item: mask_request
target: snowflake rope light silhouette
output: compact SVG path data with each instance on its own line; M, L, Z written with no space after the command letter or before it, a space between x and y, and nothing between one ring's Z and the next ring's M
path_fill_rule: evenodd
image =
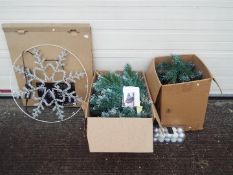
M26 84L22 90L16 91L12 91L13 98L24 97L27 99L30 98L35 101L34 106L32 113L30 117L36 120L41 113L45 110L45 107L50 107L57 117L58 121L64 121L64 103L66 99L69 103L80 104L82 103L83 99L76 94L76 91L71 88L71 83L75 83L79 80L85 77L87 78L87 74L84 67L79 60L78 60L84 70L80 72L67 72L64 70L65 64L66 59L69 53L73 54L60 46L52 45L60 48L61 52L53 62L47 63L45 59L42 57L41 52L38 48L38 46L27 50L31 53L34 59L35 66L32 70L24 66L14 65L13 66L15 73L21 74L25 78ZM54 83L51 88L46 87L46 83L50 82ZM48 70L52 71L52 73L48 75ZM88 79L86 84L88 85ZM59 79L56 77L61 77ZM52 121L48 123L53 123ZM88 90L88 86L86 87ZM40 92L40 96L38 95Z

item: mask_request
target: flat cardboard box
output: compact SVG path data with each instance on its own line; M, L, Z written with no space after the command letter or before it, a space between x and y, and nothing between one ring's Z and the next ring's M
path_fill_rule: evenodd
M159 114L162 126L172 126L181 127L187 130L199 130L203 129L204 122L210 88L211 87L212 75L204 63L195 55L181 55L184 60L193 62L196 66L197 70L203 71L203 79L201 80L194 81L182 83L162 85L158 77L156 70L156 66L161 62L170 60L170 56L158 57L153 60L150 65L146 73L147 82L150 90L151 95Z
M46 44L58 45L66 49L71 52L76 56L77 56L83 65L87 73L89 82L88 83L89 89L90 89L92 77L93 77L93 70L92 47L92 41L91 28L89 24L74 24L62 23L58 24L44 23L9 23L1 25L4 31L8 46L11 58L13 64L17 58L21 55L23 51L34 46ZM64 67L66 72L77 71L83 71L83 69L77 61L73 61L73 59L67 59ZM83 89L83 84L86 83L86 78L78 80L75 86L76 93L85 100L88 93L85 86ZM58 54L60 53L60 49L50 46L46 46L43 50L44 55L51 60L56 59ZM26 67L32 69L35 67L34 59L32 59L30 54L24 54L25 62ZM16 74L16 78L19 89L23 90L22 89L25 85L25 80L22 75ZM34 101L29 98L27 106L34 106ZM14 64L22 66L23 64L22 59L20 59ZM24 106L26 100L22 98ZM66 57L69 58L70 54Z
M94 117L90 115L89 104L89 100L88 102L87 109L85 115L87 119L87 135L89 146L90 152L125 152L136 153L140 152L143 153L149 152L153 152L153 122L154 118L158 118L158 114L153 105L152 106L152 116L149 118L140 118L136 117L126 118L113 117L109 118L99 117ZM96 72L93 79L93 84L97 78ZM106 73L106 71L98 71L98 73ZM148 95L151 100L150 95L148 90ZM145 80L145 75L141 72L143 75ZM148 87L145 81L146 86Z

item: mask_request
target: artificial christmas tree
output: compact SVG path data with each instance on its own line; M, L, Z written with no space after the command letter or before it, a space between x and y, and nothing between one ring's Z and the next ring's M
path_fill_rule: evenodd
M188 61L184 61L179 55L173 55L172 54L171 59L169 62L167 61L159 63L156 67L156 70L159 78L162 84L172 84L186 82L198 80L202 79L203 75L201 71L196 70L196 67L194 63Z
M111 117L150 117L151 113L151 103L148 97L147 89L144 82L142 75L132 70L131 66L127 64L124 69L122 74L114 72L115 73L109 73L102 75L98 75L97 81L93 85L93 93L90 99L90 110L92 116ZM130 86L139 87L140 91L140 98L142 109L143 110L137 113L137 107L125 107L122 105L123 95L123 86Z

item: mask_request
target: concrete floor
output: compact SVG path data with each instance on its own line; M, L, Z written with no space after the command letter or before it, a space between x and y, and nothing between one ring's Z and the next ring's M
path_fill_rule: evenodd
M205 127L203 131L186 133L187 138L183 144L154 144L154 153L148 154L125 154L89 153L88 148L87 141L83 130L84 122L82 114L62 123L54 124L47 124L35 121L27 117L24 117L23 113L19 110L11 99L0 99L0 175L37 175L41 174L46 175L100 174L157 174L225 174L233 175L233 100L210 100L208 106Z

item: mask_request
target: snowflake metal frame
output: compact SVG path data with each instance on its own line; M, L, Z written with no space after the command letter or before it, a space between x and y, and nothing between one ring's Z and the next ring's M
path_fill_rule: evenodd
M12 82L10 77L10 84L13 98L17 106L29 117L34 119L38 121L49 123L55 123L63 121L69 119L79 112L81 108L79 107L77 111L70 116L64 119L64 106L60 104L64 101L66 97L70 101L74 101L75 103L82 102L82 98L75 95L76 91L68 92L71 88L71 82L75 83L78 80L86 76L86 96L84 100L86 101L87 97L88 89L88 77L85 68L81 62L78 57L71 52L64 48L60 46L51 44L40 44L42 45L37 45L30 48L24 51L31 51L35 60L36 67L31 71L21 66L15 66L16 62L23 56L19 55L14 61L13 66L15 73L24 74L28 79L28 84L29 88L24 87L23 90L17 92L17 91L12 90ZM61 53L57 57L57 61L55 61L55 64L49 63L45 64L45 59L43 59L38 48L42 46L50 46L57 47L61 49ZM23 110L15 99L21 96L29 97L30 93L33 100L38 101L34 105L37 107L33 109L32 116ZM64 61L66 60L68 53L72 55L79 63L84 71L82 72L69 72L68 74L62 69L65 65ZM55 113L59 120L55 121L51 121L41 120L37 118L42 112L45 108L45 106L53 106L52 110L57 113ZM49 81L54 82L54 85L52 89L47 89L44 84ZM62 74L62 79L56 80L55 79L56 72ZM61 82L66 84L66 89L61 89L59 85ZM48 68L52 69L52 75L48 76L46 72ZM36 87L31 84L35 80L41 84ZM55 92L59 92L62 96L61 99L56 98ZM44 79L37 76L38 71L44 75ZM42 91L42 96L40 97L36 96L36 92ZM49 102L44 98L47 94L52 100Z

